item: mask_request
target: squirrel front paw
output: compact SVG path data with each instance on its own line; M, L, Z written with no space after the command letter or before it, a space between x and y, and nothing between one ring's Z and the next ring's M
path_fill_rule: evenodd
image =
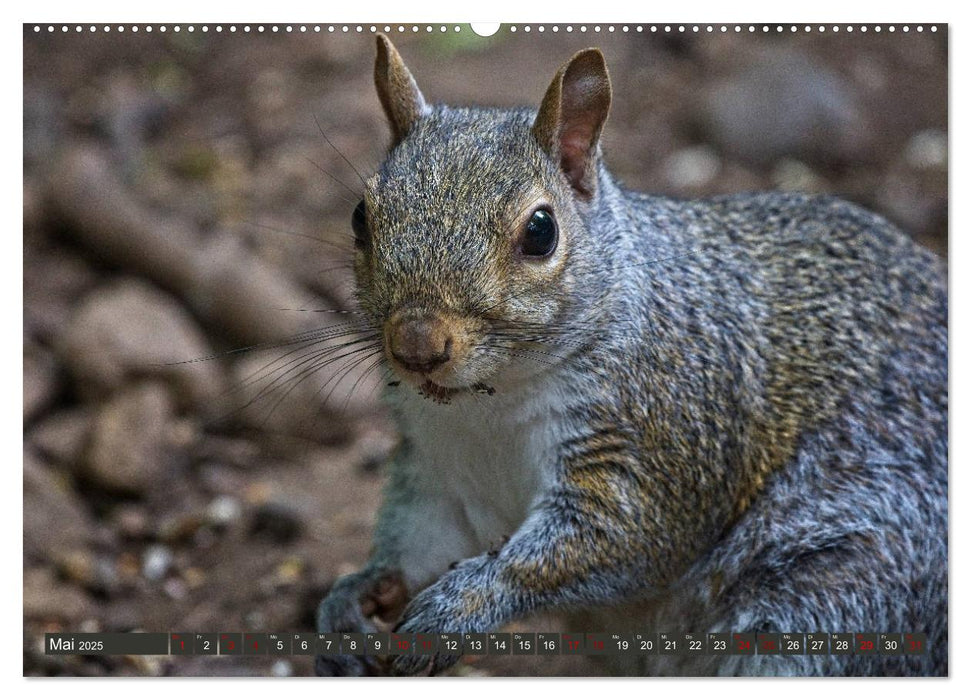
M433 635L444 632L456 632L461 633L486 632L498 623L495 617L496 610L488 593L487 561L480 557L464 561L414 597L405 609L394 631L398 633L427 634ZM433 675L447 669L457 663L461 656L438 653L432 656L418 654L397 656L392 659L391 670L395 675Z
M396 572L365 570L339 579L318 607L317 616L317 632L352 632L369 633L381 631L374 619L385 621L396 619L407 600L407 592L401 576ZM315 663L316 674L320 676L359 676L386 675L385 662L374 657L349 655L317 656Z

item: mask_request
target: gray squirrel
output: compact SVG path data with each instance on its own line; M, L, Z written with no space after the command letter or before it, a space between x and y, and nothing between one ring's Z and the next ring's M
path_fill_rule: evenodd
M392 145L352 217L358 302L382 338L387 363L398 377L385 392L404 439L393 459L369 561L361 572L339 578L318 608L318 632L377 632L379 619L406 633L487 632L539 611L560 611L582 632L913 632L927 634L924 655L630 655L615 660L615 673L690 675L948 675L947 483L948 419L946 269L940 260L880 217L836 198L786 193L746 194L685 201L627 191L606 170L599 143L612 98L605 58L597 48L579 52L556 73L538 109L451 108L427 103L390 40L377 36L376 89L391 129ZM351 655L317 657L320 675L435 674L458 660L443 653L378 659Z

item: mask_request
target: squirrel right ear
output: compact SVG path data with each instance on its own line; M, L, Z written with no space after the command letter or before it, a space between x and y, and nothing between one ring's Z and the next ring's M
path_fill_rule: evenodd
M397 145L407 134L418 119L429 110L414 79L390 40L383 34L378 33L377 38L377 51L374 70L375 87L392 131L392 146Z
M546 153L558 163L574 190L586 199L592 198L596 190L597 151L600 133L608 115L611 99L611 87L604 57L599 49L591 48L578 53L560 69L547 90L532 128L532 133Z

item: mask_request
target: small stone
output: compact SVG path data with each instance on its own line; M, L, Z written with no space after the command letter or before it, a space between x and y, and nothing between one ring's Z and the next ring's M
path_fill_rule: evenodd
M928 129L917 133L909 140L905 153L905 159L910 166L919 169L946 169L948 157L948 141L946 133L938 129Z
M23 351L23 407L24 423L27 423L49 406L58 390L57 379L57 368L52 354L42 349L39 345L25 343Z
M94 525L80 498L62 474L46 466L32 449L25 448L23 466L23 521L24 555L50 561L74 551L85 549L94 539ZM51 526L57 523L70 523L69 527Z
M89 619L83 620L79 626L79 631L83 633L97 633L101 631L101 627L100 623L97 619L91 618Z
M163 590L168 596L174 600L184 600L188 593L188 587L180 578L173 577L166 580L163 585Z
M159 581L165 576L172 564L173 560L173 556L170 550L166 547L162 545L153 545L146 548L143 554L142 561L142 574L148 581Z
M95 580L95 563L89 554L84 551L72 551L59 558L58 563L58 569L61 575L71 582L80 584L86 587L90 586Z
M148 515L144 509L135 505L122 505L115 511L113 519L117 529L122 536L131 539L141 539L147 537L150 533L151 526Z
M120 579L126 583L132 583L141 574L141 567L137 556L130 552L123 552L118 558L116 565L116 569Z
M685 189L700 188L711 182L718 173L721 165L720 160L713 149L705 145L692 146L675 152L667 159L663 167L666 179L675 189Z
M278 566L275 573L276 582L280 585L290 585L299 581L305 569L305 564L303 560L297 557L289 557Z
M161 523L158 529L158 538L162 541L170 544L188 541L197 533L204 523L204 518L196 513L181 513L167 518Z
M174 407L167 388L162 383L152 382L138 385L124 391L103 406L96 419L85 464L85 475L102 488L115 492L142 494L157 486L158 482L164 480L170 468L171 451L167 439L167 424L173 419Z
M124 656L125 661L129 663L143 676L160 676L162 671L161 663L157 657L138 655L133 656Z
M781 160L774 169L771 176L775 187L782 190L812 193L826 190L825 184L808 165L798 160L785 158Z
M273 494L273 489L267 482L256 482L247 486L244 496L247 502L252 505L262 505L266 503Z
M74 378L77 391L82 397L100 399L118 390L133 377L156 377L170 384L181 405L209 406L221 390L222 380L217 362L208 361L190 362L195 359L211 356L212 352L192 318L172 297L141 281L126 280L106 290L97 290L87 296L61 336L56 350Z
M43 620L76 621L91 610L91 601L78 587L58 581L53 571L47 567L32 567L23 571L23 613L25 618Z
M194 590L199 588L204 585L207 579L207 575L203 570L196 567L189 567L184 572L183 577L186 584L190 589Z
M258 630L262 629L265 623L265 616L261 611L255 610L249 612L244 615L244 624L249 628L253 630Z
M207 522L215 527L226 527L239 520L242 514L242 507L238 499L227 495L215 497L206 510Z
M271 675L275 677L289 677L293 675L293 669L292 664L288 661L281 659L274 662L271 668Z
M91 412L85 409L75 409L56 413L40 422L29 434L29 441L48 459L55 463L68 467L74 467L81 461L83 453L93 422Z

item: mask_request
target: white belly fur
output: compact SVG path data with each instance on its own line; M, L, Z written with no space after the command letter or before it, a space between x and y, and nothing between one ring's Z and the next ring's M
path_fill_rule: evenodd
M424 584L441 574L448 563L479 554L502 545L503 540L514 533L551 484L557 448L565 436L563 386L550 374L514 393L497 391L495 395L465 395L454 398L450 404L440 405L415 394L411 388L401 387L399 409L412 450L406 464L416 489L428 496L421 505L430 512L414 514L417 540L404 557L407 578Z

